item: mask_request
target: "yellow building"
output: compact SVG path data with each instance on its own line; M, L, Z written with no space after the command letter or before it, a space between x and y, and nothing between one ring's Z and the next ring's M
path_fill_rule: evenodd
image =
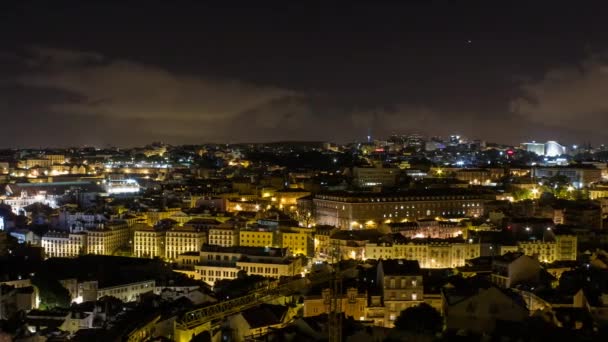
M165 247L165 258L173 260L180 254L188 252L199 252L203 244L206 243L206 235L204 231L190 226L186 226L182 227L175 227L166 232Z
M345 293L338 298L339 304L337 305L341 308L340 312L344 313L346 317L351 317L356 320L366 320L367 297L366 293L359 293L356 288L348 288ZM313 296L307 296L304 300L304 317L310 317L330 313L330 308L331 290L328 288L322 290L321 295Z
M175 213L180 212L181 212L181 208L169 208L166 210L152 210L145 212L144 213L148 225L154 226L155 225L160 221L164 219L171 218Z
M135 257L146 258L164 257L165 254L164 249L166 232L162 230L157 230L149 226L145 226L136 229L134 232L134 241L133 245L134 247L133 254Z
M178 272L182 272L194 279L201 280L212 286L219 280L236 278L239 271L243 271L250 275L260 275L265 277L276 278L283 276L291 276L302 274L303 270L302 259L289 257L285 249L269 247L245 247L241 246L225 247L214 245L205 245L199 253L185 253L176 258L179 268Z
M298 255L313 256L314 252L314 242L311 232L291 231L281 231L281 248L288 248L290 252L294 255Z
M49 160L51 163L52 164L64 164L66 163L66 159L65 155L57 154L47 154L46 156L45 154L45 159Z
M103 228L93 229L87 231L87 251L89 254L112 255L120 248L128 246L131 238L131 230L125 221L113 221L105 224Z
M524 253L525 255L537 257L540 262L549 263L560 261L577 260L577 237L574 235L556 235L555 240L549 241L538 240L532 241L526 241L518 242L518 250Z
M384 243L367 243L365 246L365 258L370 259L398 259L417 260L422 268L452 268L465 265L465 260L479 257L481 254L481 248L479 243L470 243L460 239L433 240L413 239L406 243L398 243L394 244Z
M270 231L264 231L262 230L258 231L254 230L242 230L239 234L239 242L240 246L263 247L274 246L274 232Z
M215 245L227 247L235 246L239 246L239 238L240 233L238 229L231 227L218 227L216 228L210 228L208 231L208 243L211 245Z

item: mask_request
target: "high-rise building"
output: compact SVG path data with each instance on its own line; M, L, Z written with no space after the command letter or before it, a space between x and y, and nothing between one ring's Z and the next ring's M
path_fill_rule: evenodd
M522 149L526 150L526 151L534 153L540 156L544 156L545 154L545 144L543 143L538 143L534 141L531 142L523 143L522 144Z
M561 145L555 141L548 141L545 145L545 156L550 157L554 157L562 155L566 153L566 147Z

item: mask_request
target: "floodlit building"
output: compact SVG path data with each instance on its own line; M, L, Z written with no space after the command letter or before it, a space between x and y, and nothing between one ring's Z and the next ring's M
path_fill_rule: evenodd
M87 253L92 254L109 255L113 255L119 248L128 246L132 238L132 232L125 221L112 221L107 223L101 228L91 229L87 231Z
M227 247L235 246L239 245L240 230L234 227L224 226L214 228L210 228L208 232L208 243L211 245L215 245Z
M173 260L179 255L188 252L198 252L206 242L206 234L203 230L185 226L183 227L174 227L166 232L165 253L165 258Z
M347 192L329 193L316 195L313 200L315 211L316 224L332 225L344 229L361 229L370 228L378 222L395 222L440 216L481 216L484 212L484 204L488 199L483 194L460 189L440 190L434 189L420 191L416 190L399 193L386 193Z
M464 266L466 260L476 258L481 255L481 247L479 243L470 243L461 239L412 239L405 243L386 243L382 242L374 243L369 243L365 245L365 257L368 259L399 259L416 260L422 268L451 268Z
M257 229L259 230L241 230L239 233L239 240L240 246L261 247L275 247L274 239L275 233L274 231Z
M86 251L87 241L87 235L83 233L51 232L47 232L41 239L41 246L44 250L46 257L50 258L55 257L76 257L82 254Z
M139 227L134 230L133 251L134 256L141 258L154 258L156 257L161 258L165 256L165 240L166 230L160 229L156 229L150 226L142 226L144 227Z
M260 247L226 247L210 245L204 245L201 251L197 253L186 253L178 256L177 261L181 272L212 285L218 280L236 278L239 271L243 271L250 275L259 275L272 278L278 278L282 276L293 276L301 274L304 266L301 259L289 256L287 249L282 248Z

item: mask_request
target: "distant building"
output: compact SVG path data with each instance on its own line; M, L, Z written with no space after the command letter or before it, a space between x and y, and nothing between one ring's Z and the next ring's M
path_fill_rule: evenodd
M368 259L401 259L416 260L422 268L452 268L465 265L465 260L476 258L481 255L481 248L479 243L470 243L460 239L441 240L437 239L430 240L426 239L412 239L405 243L369 243L365 245L365 257Z
M224 279L235 279L239 271L243 271L250 275L260 275L265 277L276 278L283 276L293 276L301 274L304 266L301 259L291 257L286 249L282 248L250 247L228 247L205 245L199 253L190 252L178 256L177 261L180 268L179 272L185 273L195 279L201 280L213 286L216 281Z
M565 176L574 187L578 189L589 186L592 183L598 182L602 180L602 171L592 166L566 166L564 167L537 167L533 168L533 175L535 178L542 179L550 178L556 176Z
M324 193L317 195L313 199L316 223L335 226L340 228L353 230L371 228L379 222L395 222L440 216L481 216L484 212L484 203L489 200L482 194L461 189L433 189L431 190L415 190L398 193L337 192Z
M400 169L398 168L370 167L353 167L353 173L354 183L359 187L363 188L370 187L390 187L395 186Z
M543 143L538 143L533 141L533 142L526 143L522 143L522 146L524 150L534 153L540 156L544 156L545 154L545 144Z

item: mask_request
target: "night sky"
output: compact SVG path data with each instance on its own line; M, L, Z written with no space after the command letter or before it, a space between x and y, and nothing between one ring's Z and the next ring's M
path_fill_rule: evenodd
M416 132L429 135L444 135L455 133L501 143L554 139L564 143L607 143L605 131L608 121L608 60L604 59L608 46L608 7L600 2L563 2L562 6L549 1L530 6L528 1L501 7L489 1L466 6L437 2L417 1L405 3L372 1L320 6L286 5L263 8L236 2L220 7L192 1L122 1L118 2L52 1L53 6L31 1L0 2L0 147L96 145L133 146L160 140L171 144L217 142L253 142L287 140L318 140L342 142L365 139L369 128L374 136Z

